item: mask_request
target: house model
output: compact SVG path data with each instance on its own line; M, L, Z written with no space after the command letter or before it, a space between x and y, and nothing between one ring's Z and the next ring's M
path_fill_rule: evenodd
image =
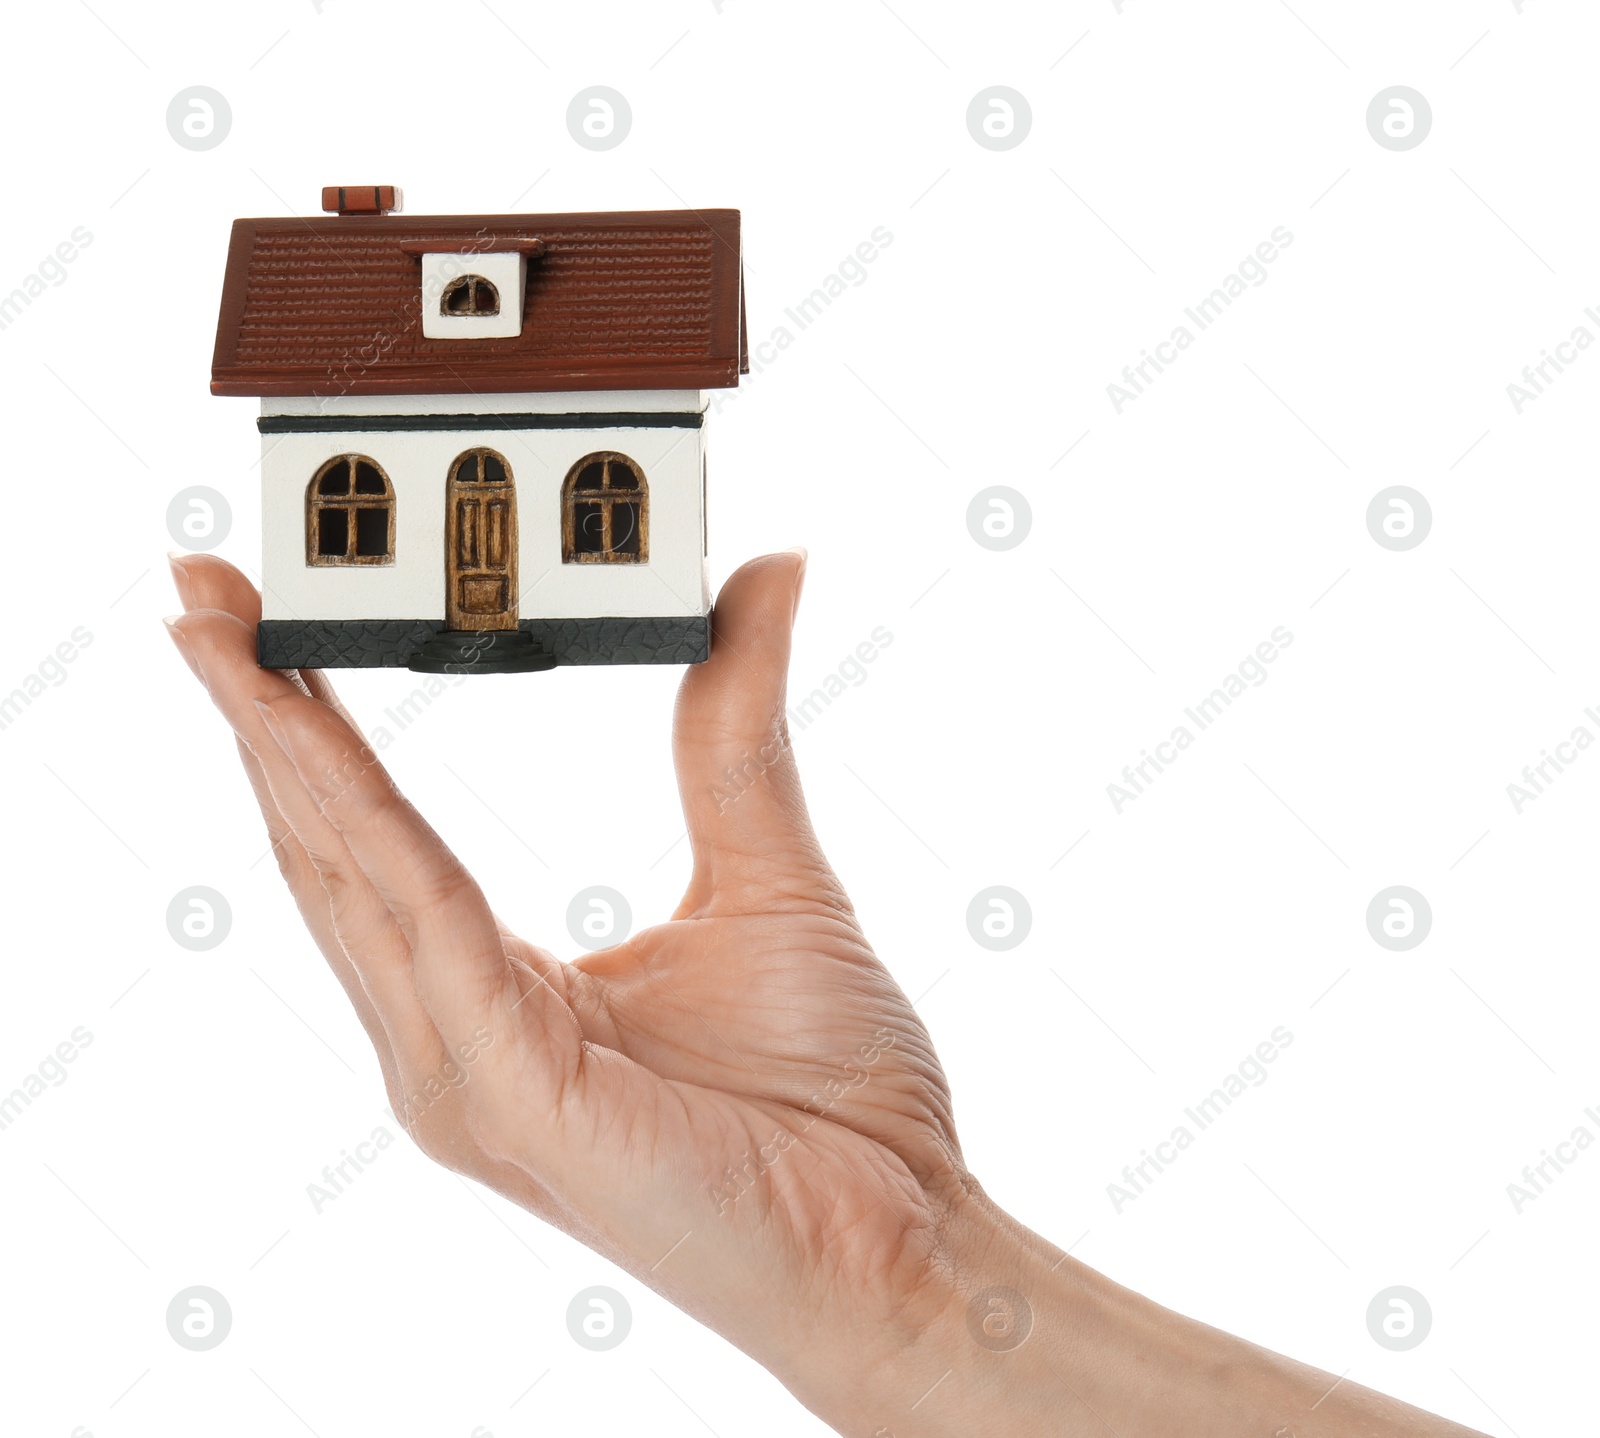
M710 649L705 500L705 389L736 386L747 365L737 210L402 217L393 186L327 188L321 218L237 219L232 230L213 362L212 393L261 398L263 545L259 663L270 668L402 666L429 672L520 672L564 664L701 662Z

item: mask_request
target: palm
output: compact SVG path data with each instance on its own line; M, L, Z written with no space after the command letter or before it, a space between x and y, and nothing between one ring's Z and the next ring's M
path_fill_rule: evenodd
M570 1010L583 1040L630 1060L625 1080L607 1095L610 1132L627 1136L621 1148L593 1148L588 1156L598 1190L620 1181L674 1191L671 1209L688 1227L725 1228L729 1236L759 1232L768 1251L754 1256L752 1275L767 1280L774 1265L788 1277L814 1271L822 1253L859 1283L872 1280L876 1267L905 1257L882 1247L924 1227L907 1209L921 1209L923 1184L954 1157L948 1093L925 1031L899 989L873 955L848 911L823 903L804 912L720 914L690 913L567 966L507 935L506 952L550 983ZM654 1162L641 1172L636 1141L641 1129L652 1133ZM661 1255L648 1243L623 1258L648 1261ZM530 1031L529 1042L547 1042L546 1024ZM672 1085L670 1102L661 1102L662 1080Z
M616 1049L655 1074L748 1100L789 1106L864 1127L873 1122L872 1136L895 1148L930 1132L947 1139L947 1097L941 1075L908 1069L907 1045L913 1034L926 1059L928 1038L909 1006L862 938L851 914L710 915L679 918L569 966L569 985L575 997L588 993L596 1011L595 1026L585 1025L586 1037ZM849 1084L849 1103L831 1102L826 1090L830 1081ZM883 1050L878 1058L863 1065L861 1051ZM877 1039L886 1030L895 1036L888 1048Z

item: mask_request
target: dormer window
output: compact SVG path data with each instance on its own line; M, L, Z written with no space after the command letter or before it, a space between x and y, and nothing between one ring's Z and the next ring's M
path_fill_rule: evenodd
M440 302L440 314L445 315L492 316L500 313L499 289L489 280L477 274L467 274L454 281L445 289Z
M523 329L527 266L544 251L543 242L533 237L473 238L456 251L434 250L420 245L403 247L420 257L420 294L422 329L425 339L446 341L518 338Z

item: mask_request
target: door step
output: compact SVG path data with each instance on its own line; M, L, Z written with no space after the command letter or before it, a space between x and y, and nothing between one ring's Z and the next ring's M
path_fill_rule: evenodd
M537 672L556 667L556 658L525 629L483 631L443 630L436 632L409 661L408 668L416 672L459 675L472 674Z

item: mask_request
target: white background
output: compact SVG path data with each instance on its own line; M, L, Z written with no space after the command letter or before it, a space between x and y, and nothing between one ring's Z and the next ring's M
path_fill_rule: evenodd
M230 220L317 211L322 184L399 183L413 213L730 205L744 210L750 330L759 342L878 225L894 240L825 315L711 417L712 581L755 552L810 546L793 681L809 691L882 624L894 641L797 742L817 826L883 957L929 1023L953 1083L968 1162L998 1201L1078 1256L1169 1305L1498 1435L1590 1430L1600 1146L1516 1213L1505 1187L1600 1104L1594 1033L1594 749L1517 814L1505 786L1600 703L1594 636L1593 350L1518 415L1505 388L1600 303L1594 191L1596 16L1574 0L1416 4L1070 0L1060 5L672 0L650 5L192 4L101 1L9 12L2 294L82 224L94 241L0 336L7 420L3 691L82 625L94 640L1 737L9 894L0 1092L82 1024L94 1043L0 1138L5 1431L41 1435L624 1433L810 1435L821 1428L744 1357L572 1242L395 1145L318 1215L305 1186L386 1118L376 1064L282 890L226 732L162 634L169 499L200 482L233 501L224 555L249 567L259 551L253 401L209 398L207 375ZM641 924L668 913L688 872L667 746L675 671L619 668L467 682L441 698L386 751L399 780L472 866L508 922L566 952L565 906L590 883L622 890ZM1270 1074L1120 1215L1106 1186L1279 1024L1295 1037ZM1295 641L1247 695L1120 815L1105 787L1280 624ZM1279 225L1294 242L1212 329L1119 416L1105 388ZM610 1354L578 1349L563 1320L571 1296L599 1282L628 1295L633 1333ZM192 1354L166 1334L166 1303L192 1283L223 1291L235 1318L221 1347ZM1417 149L1392 153L1367 133L1367 102L1396 83L1427 95L1434 127ZM1367 1303L1395 1283L1426 1295L1434 1324L1419 1348L1393 1354L1367 1334ZM970 940L965 905L991 883L1029 897L1033 931L1008 954ZM170 941L167 902L196 883L227 895L233 930L208 954ZM1433 932L1404 954L1368 937L1366 904L1393 883L1428 896ZM1028 496L1032 533L1003 554L968 537L968 501L997 482ZM633 131L604 154L573 143L567 102L596 83L629 97ZM1402 554L1368 536L1367 502L1394 483L1429 497L1432 533ZM203 154L169 138L168 101L197 83L228 97L232 132ZM995 83L1030 99L1032 132L1006 153L969 137L967 103ZM371 726L415 685L406 673L359 673L341 688ZM617 756L600 771L569 762L577 747Z

